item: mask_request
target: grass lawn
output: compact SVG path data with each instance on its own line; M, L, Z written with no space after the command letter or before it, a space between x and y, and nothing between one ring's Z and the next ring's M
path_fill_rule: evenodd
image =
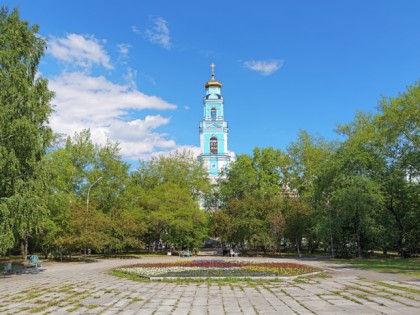
M350 264L361 268L373 270L381 272L402 274L416 277L420 277L420 257L414 258L410 258L406 259L398 257L388 257L384 258L378 257L372 257L374 258L350 259L332 259L328 261L344 264Z

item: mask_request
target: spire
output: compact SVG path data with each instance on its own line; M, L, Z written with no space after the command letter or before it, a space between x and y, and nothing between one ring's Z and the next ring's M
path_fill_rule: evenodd
M213 62L211 65L212 72L211 75L211 80L209 81L205 84L205 88L207 88L211 86L215 86L221 88L222 86L222 84L218 81L215 78L215 73L214 71L215 65Z

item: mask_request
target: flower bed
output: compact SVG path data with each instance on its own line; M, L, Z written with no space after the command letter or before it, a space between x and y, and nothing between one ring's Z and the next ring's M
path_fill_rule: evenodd
M127 274L133 274L142 277L153 278L157 277L162 278L214 278L233 277L237 278L248 277L277 277L294 276L311 273L317 271L317 268L301 264L292 263L272 262L238 261L214 260L192 260L185 261L162 263L151 263L139 264L117 269L117 270Z

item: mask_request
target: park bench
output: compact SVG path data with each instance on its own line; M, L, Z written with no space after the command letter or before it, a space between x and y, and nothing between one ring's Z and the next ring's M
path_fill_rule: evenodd
M11 273L12 271L12 262L4 262L4 266L3 273L4 276Z
M192 252L188 250L184 250L186 251L180 251L179 254L180 257L192 257Z
M240 251L236 250L233 250L225 249L224 248L222 256L223 254L223 256L232 257L237 257L242 256L242 253Z
M31 256L28 260L28 261L23 263L9 262L4 262L4 266L3 273L4 276L9 275L13 275L27 273L37 273L41 270L37 267L42 267L42 261L36 256Z

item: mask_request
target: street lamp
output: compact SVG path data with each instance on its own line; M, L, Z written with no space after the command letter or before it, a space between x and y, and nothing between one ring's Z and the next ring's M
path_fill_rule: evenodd
M93 186L99 182L102 178L102 176L101 176L91 184L88 189L86 207L85 225L85 245L84 254L86 257L87 251L87 243L86 245L87 237L87 226L89 207L89 203L90 191Z

